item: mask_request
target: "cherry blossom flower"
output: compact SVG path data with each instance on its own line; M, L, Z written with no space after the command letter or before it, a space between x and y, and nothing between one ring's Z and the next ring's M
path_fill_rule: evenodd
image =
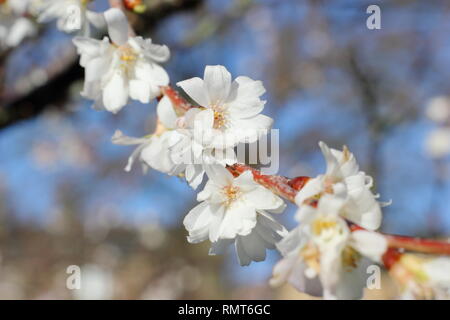
M222 166L231 165L237 162L236 155L232 147L222 148L215 148L212 143L214 137L214 133L205 129L205 125L208 126L208 122L204 117L208 115L198 108L194 108L187 111L180 123L180 127L177 131L180 133L179 140L171 147L171 157L176 166L172 174L176 175L180 175L184 174L184 176L192 188L196 189L203 180L206 165L220 165Z
M218 66L206 66L203 80L197 77L182 81L177 83L202 109L198 116L203 121L202 130L210 132L211 138L207 141L212 147L221 148L233 147L240 143L250 143L256 141L261 134L266 134L271 127L273 122L271 118L261 114L265 104L266 103L259 98L265 91L261 81L255 81L248 77L241 76L232 81L231 75L224 66L216 65Z
M84 67L86 73L84 87L82 95L95 101L94 109L105 109L111 112L116 113L126 105L129 97L143 103L147 103L160 94L160 87L169 84L168 74L158 63L167 61L170 55L168 47L154 44L150 40L139 37L129 37L128 33L129 27L126 17L120 9L112 8L104 13L108 28L109 36L113 43L106 37L101 41L85 37L77 37L73 40L81 56L80 65Z
M252 261L261 261L265 259L265 248L273 248L274 244L285 233L284 228L271 217L268 213L281 213L285 207L283 200L264 187L254 182L251 172L246 172L235 178L224 168L218 165L206 166L209 179L204 189L197 196L197 200L202 202L188 213L183 222L189 234L188 241L192 243L197 243L209 239L212 244L210 254L215 254L223 252L223 248L234 242L238 256L241 265L247 265Z
M393 266L389 272L400 286L402 299L425 299L446 300L450 299L450 258L446 257L428 257L424 255L412 254L403 254L399 260Z
M112 139L113 143L121 145L139 145L137 147L129 158L125 171L130 171L132 166L136 160L140 161L142 165L144 173L146 173L149 167L165 173L171 173L174 169L175 165L171 159L170 154L170 147L177 138L177 132L173 130L177 127L177 116L168 97L163 97L158 104L157 109L157 113L159 118L159 122L155 133L142 138L134 138L123 135L121 131L117 130Z
M380 205L370 190L373 184L372 178L361 171L359 171L359 167L354 156L346 147L341 151L330 149L325 143L321 142L319 144L326 161L326 173L308 181L303 189L299 191L296 197L296 202L299 207L298 215L301 216L304 205L326 194L334 194L345 198L344 210L342 210L344 217L355 223L356 223L367 229L375 230L380 226L382 217Z
M28 9L29 9L30 1L24 0L9 0L4 3L0 3L0 50L2 50L15 47L21 43L25 38L34 36L37 32L37 26L28 18L24 16Z
M326 194L319 200L317 209L311 206L307 206L308 212L304 210L300 225L276 245L284 257L274 268L274 274L271 280L271 285L279 285L287 281L299 290L308 294L316 296L322 296L326 299L359 299L366 284L366 268L368 264L368 259L379 262L387 247L387 243L384 237L376 233L368 231L358 231L350 232L346 222L339 214L346 201L333 195Z
M260 113L264 107L265 102L259 98L265 91L261 82L243 76L236 78L232 83L230 73L222 66L206 66L203 79L193 78L176 83L201 107L189 110L186 114L184 128L181 132L184 137L173 147L172 154L174 162L178 163L177 173L184 173L187 180L194 189L202 182L205 171L204 166L210 164L231 165L237 162L233 148L239 143L251 143L257 141L261 135L267 134L274 120Z
M38 22L43 23L56 19L58 29L64 32L69 33L79 31L87 37L90 33L90 23L97 27L103 27L105 22L102 15L87 9L87 4L92 0L43 0L39 7L39 11Z

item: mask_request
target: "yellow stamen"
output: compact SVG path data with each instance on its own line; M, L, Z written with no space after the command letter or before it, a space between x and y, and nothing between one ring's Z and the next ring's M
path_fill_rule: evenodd
M331 220L324 218L322 219L317 219L313 222L312 226L312 230L314 234L318 236L319 235L326 229L330 229L335 227L337 226L337 222L335 220Z
M240 191L238 187L231 186L227 186L223 188L223 192L225 195L227 199L226 202L227 207L239 197Z

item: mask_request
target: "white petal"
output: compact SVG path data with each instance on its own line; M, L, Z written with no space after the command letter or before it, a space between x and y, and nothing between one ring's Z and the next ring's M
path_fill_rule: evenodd
M143 81L139 80L130 80L129 83L129 94L132 99L140 101L142 103L149 103L150 101L150 85L147 83Z
M234 240L227 239L223 239L216 242L212 243L211 247L209 251L209 255L213 255L224 254L228 248L234 241Z
M157 106L157 112L158 118L161 122L166 128L173 129L176 127L176 123L178 118L172 104L170 100L167 96L164 96L159 102Z
M137 61L135 69L135 75L137 79L145 81L152 85L159 86L163 86L168 85L169 81L169 77L167 73L164 68L155 63L150 63L142 61Z
M108 27L108 31L110 39L117 45L121 46L125 44L128 40L129 25L128 24L127 18L124 13L119 9L115 8L111 8L104 12L105 19Z
M266 254L266 249L262 240L257 233L253 231L249 235L245 236L238 236L236 239L236 245L241 247L241 250L238 251L238 255L241 265L248 265L248 257L251 261L255 261L257 262L265 260ZM243 258L241 262L241 256L244 251L246 253L243 255L244 259Z
M205 165L205 170L208 176L208 178L212 180L216 185L224 187L229 186L233 184L233 175L225 168L219 165Z
M339 169L339 165L337 160L336 158L332 153L330 149L324 142L320 141L319 144L323 154L326 161L326 175L333 176L337 176L335 177L341 178Z
M246 193L251 191L260 186L259 184L254 181L252 172L249 170L247 170L234 179L234 183L233 184L241 190L241 191Z
M219 231L221 239L232 239L239 235L243 236L248 235L255 226L257 221L256 217L256 213L254 208L241 205L235 205L227 208L222 222Z
M103 103L106 109L111 112L116 113L126 105L128 98L128 91L127 84L122 74L118 72L115 72L109 81L106 85L103 91Z
M169 149L167 141L174 132L165 132L160 136L153 136L150 143L142 150L141 158L147 165L159 171L164 173L168 173L172 171L175 165L171 160L169 153Z
M85 67L85 81L88 82L100 80L107 71L109 66L109 60L102 57L98 57L88 61Z
M189 97L193 99L198 105L206 107L209 106L210 102L209 96L207 90L204 85L204 81L197 77L195 77L190 79L178 82L177 85L183 89Z
M207 89L210 100L211 103L219 105L223 103L229 95L231 84L231 75L224 66L217 65L215 66L206 66L204 73L204 84Z
M287 256L288 255L293 251L299 250L308 240L307 235L302 231L304 230L300 227L296 227L295 229L291 230L288 234L283 237L283 239L276 244L277 249L278 249L283 256Z
M211 207L206 202L202 202L191 210L186 216L183 221L184 226L189 233L188 241L192 243L196 243L207 239L209 231L209 226L214 216L214 212L211 212Z
M187 180L190 186L194 189L196 189L200 184L202 182L205 171L201 165L187 165L186 176L190 175L189 176L189 180L188 178ZM188 168L190 172L188 175Z
M340 211L345 203L345 199L329 194L325 194L319 199L318 206L318 211L324 214L331 215L338 215Z
M387 249L387 242L384 236L380 234L372 232L361 230L356 231L352 232L352 246L358 251L365 256L372 260L377 262L381 262L381 258Z
M249 192L245 193L243 197L248 204L254 206L258 210L266 210L275 213L279 213L283 212L286 206L283 200L271 191L261 186L259 186Z
M255 81L250 78L246 77L240 76L233 82L231 86L231 90L226 103L228 107L230 112L234 112L239 113L239 118L245 118L252 117L258 114L263 110L265 102L259 98L265 91L265 90L261 81Z
M212 242L216 242L219 240L220 236L220 231L224 216L225 212L225 207L223 206L218 206L214 211L214 215L210 224L209 233L209 240ZM223 239L222 237L221 240Z
M250 264L251 262L251 257L246 253L245 249L244 249L241 241L235 241L235 245L236 251L240 265L242 266L246 266Z
M264 134L265 136L271 128L273 123L273 119L267 116L260 114L253 117L242 119L233 119L233 126L236 130L240 130L236 133L239 137L239 142L251 143L256 141L260 137Z
M120 130L116 130L111 140L113 144L122 145L133 145L140 144L148 142L148 138L136 138L124 135Z
M306 184L304 186L297 194L295 198L295 203L299 206L303 205L304 201L312 197L321 193L324 189L323 185L322 178L320 175L319 177L308 180Z

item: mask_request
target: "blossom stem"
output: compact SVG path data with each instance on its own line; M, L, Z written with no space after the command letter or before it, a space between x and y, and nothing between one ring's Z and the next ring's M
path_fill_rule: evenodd
M191 108L193 107L190 103L185 100L179 93L170 86L162 86L161 89L162 94L168 97L172 103L177 113L181 115L183 114Z
M450 243L448 242L436 240L425 239L413 237L394 235L385 234L389 247L394 248L401 248L403 249L417 252L433 254L450 255Z
M295 202L295 196L297 192L289 183L290 179L282 176L272 175L263 175L260 171L243 164L235 164L226 168L235 176L238 176L242 173L249 170L252 172L254 180L258 183L262 185L276 194L292 202Z

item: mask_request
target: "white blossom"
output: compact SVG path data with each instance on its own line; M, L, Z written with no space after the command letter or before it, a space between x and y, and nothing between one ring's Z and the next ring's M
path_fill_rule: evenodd
M242 76L232 81L230 73L222 66L206 66L203 79L193 78L176 83L201 107L189 110L185 117L184 130L180 131L184 136L173 149L172 154L175 162L179 164L177 168L178 173L184 172L187 180L194 189L201 183L205 172L204 165L211 164L230 165L236 163L236 155L233 149L238 143L251 143L257 141L261 135L267 134L274 120L264 115L260 114L264 107L265 102L259 98L265 91L261 82Z
M90 24L91 24L97 27L104 27L105 21L102 15L87 9L87 4L92 0L43 0L38 8L39 12L38 18L38 22L43 23L48 22L53 20L57 20L57 25L58 29L64 32L69 33L77 31L81 32L84 36L89 36L90 32Z
M441 256L439 257L429 257L424 255L412 254L407 253L402 255L398 261L391 267L390 273L400 286L401 296L404 299L421 299L450 300L450 258Z
M80 65L85 68L85 81L82 95L95 101L94 107L98 109L105 109L111 112L116 113L126 105L129 97L143 103L147 103L160 94L160 87L169 84L169 78L167 73L158 63L167 61L170 55L169 50L166 46L157 45L152 43L151 39L144 39L140 37L128 37L129 27L125 14L120 10L113 7L104 13L108 29L110 39L106 37L101 41L85 37L76 37L74 41L80 55Z
M273 121L270 117L260 114L263 110L265 102L259 98L265 91L261 81L255 81L248 77L241 76L232 81L231 75L224 66L216 65L218 66L206 66L203 79L196 77L176 83L203 109L199 113L198 117L202 119L203 124L202 129L205 131L209 131L211 136L208 142L212 147L221 148L233 147L240 143L250 143L256 141L260 135L266 133L271 128Z
M21 43L25 38L34 36L37 32L37 26L28 18L23 15L28 11L30 4L30 0L9 0L0 5L0 50L2 50L15 47Z
M173 130L177 127L177 116L168 97L163 97L158 104L157 108L157 112L159 119L158 127L155 133L145 137L139 138L134 138L123 135L121 131L117 130L112 139L113 143L121 145L139 145L137 147L129 158L125 171L130 171L132 166L136 160L140 161L143 167L143 171L146 172L149 167L165 173L171 173L174 169L174 164L170 156L170 147L177 138L177 132Z
M448 97L444 96L438 96L433 98L431 98L426 107L426 114L428 118L438 123L443 123L447 122L450 118L450 102Z
M235 178L222 166L215 165L206 167L209 179L204 189L197 196L197 200L202 202L188 213L183 222L189 234L188 241L192 243L197 243L208 239L212 244L210 254L221 253L226 245L234 243L236 248L237 254L241 265L247 265L252 261L261 261L265 259L265 248L273 248L275 242L279 240L285 232L284 228L271 217L268 213L281 213L285 207L283 200L267 189L256 183L253 179L252 173L248 171Z
M271 285L279 285L287 281L301 291L314 296L322 296L326 299L356 299L361 298L366 282L366 268L368 264L368 259L379 262L387 247L387 243L383 236L373 232L360 230L351 232L346 221L339 215L344 205L344 199L328 194L321 197L316 208L309 206L304 211L300 225L276 245L284 257L274 268L274 274L271 280Z
M437 128L431 131L426 138L425 143L425 147L427 152L431 157L436 159L444 157L450 154L450 128L444 127L440 128Z
M172 174L177 175L183 174L192 188L196 189L203 180L206 165L212 165L214 164L224 166L233 164L237 162L236 155L232 147L222 148L214 148L211 142L214 138L214 134L210 134L212 131L205 130L205 122L208 126L208 121L204 119L208 114L203 112L198 108L192 108L185 114L178 130L180 135L178 141L171 147L171 157L176 166Z
M354 156L346 147L341 151L330 149L325 143L321 142L319 144L326 161L326 173L308 181L306 184L298 193L295 200L300 209L297 215L300 217L305 204L326 194L333 194L345 199L342 212L343 216L353 222L367 229L374 230L380 226L382 216L379 202L370 190L373 184L372 178L361 171L359 171L359 167Z

